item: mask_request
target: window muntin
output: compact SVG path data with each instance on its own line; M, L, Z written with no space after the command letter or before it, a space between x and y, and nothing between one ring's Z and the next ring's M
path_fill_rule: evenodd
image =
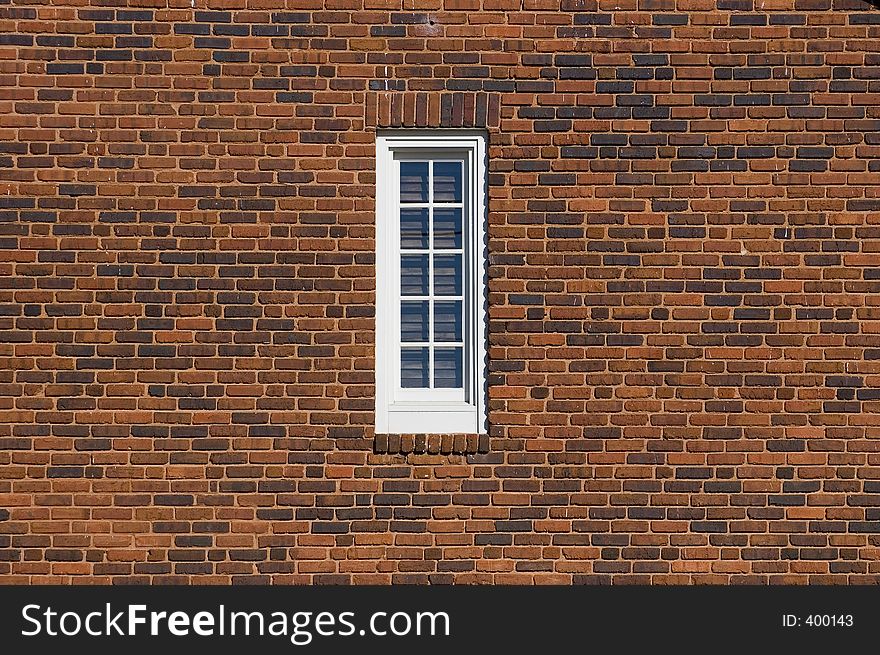
M486 272L484 234L485 206L485 145L482 135L444 130L428 134L409 131L380 134L377 140L377 274L376 433L391 432L485 432L485 322L484 279Z
M462 299L464 282L462 229L463 201L463 159L441 159L435 157L424 161L396 160L395 164L399 167L400 191L399 203L401 275L400 287L401 339L401 389L463 389L464 316Z

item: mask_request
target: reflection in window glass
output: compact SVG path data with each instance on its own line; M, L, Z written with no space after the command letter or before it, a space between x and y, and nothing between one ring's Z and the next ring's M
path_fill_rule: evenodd
M401 294L405 296L422 295L428 295L428 283L429 279L428 272L428 254L405 254L401 256Z
M429 226L429 212L428 208L406 208L401 210L400 215L400 223L401 245L401 249L428 249Z
M429 309L429 302L425 300L423 301L403 301L401 304L401 340L404 342L424 342L428 341Z
M434 351L434 388L461 388L463 383L462 348L458 347L452 348L445 348L437 347Z
M462 200L462 162L433 162L433 180L434 202L451 202L460 203Z
M401 349L401 384L402 388L428 388L429 384L429 362L428 358L429 350L426 346L421 348L405 348Z
M400 201L403 203L424 203L428 202L428 162L400 162Z
M439 296L456 296L461 294L462 290L462 258L460 254L439 254L434 256L434 295Z
M434 308L434 333L433 340L440 342L461 342L463 333L462 326L462 301L454 300L456 301L435 301Z
M462 246L462 208L435 208L433 216L434 220L433 230L434 242L433 247L437 249L460 249Z

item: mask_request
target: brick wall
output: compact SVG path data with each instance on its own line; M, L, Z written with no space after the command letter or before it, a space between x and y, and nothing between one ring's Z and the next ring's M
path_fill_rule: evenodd
M0 17L0 582L592 583L877 582L880 561L880 12L861 0L167 0L28 2L3 0ZM376 126L452 125L486 125L490 142L490 435L444 440L373 433L374 145Z

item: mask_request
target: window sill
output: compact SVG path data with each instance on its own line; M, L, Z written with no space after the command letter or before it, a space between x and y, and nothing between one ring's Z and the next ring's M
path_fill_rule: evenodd
M461 434L376 434L374 441L374 453L379 454L475 454L489 452L489 441L488 434Z

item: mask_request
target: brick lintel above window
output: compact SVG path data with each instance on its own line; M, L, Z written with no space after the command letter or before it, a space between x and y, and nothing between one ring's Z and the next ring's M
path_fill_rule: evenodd
M493 92L376 91L368 94L366 101L366 123L368 127L381 128L496 128L500 125L500 94Z

